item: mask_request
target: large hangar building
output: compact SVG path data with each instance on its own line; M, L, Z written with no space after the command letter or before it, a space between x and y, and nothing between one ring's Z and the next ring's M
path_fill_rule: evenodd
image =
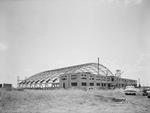
M124 87L128 85L132 85L137 86L137 81L135 80L122 78L115 76L114 75L108 68L101 64L95 63L87 63L85 64L77 65L63 68L46 71L36 74L26 79L19 82L18 83L19 88L39 89L46 89L63 88L67 88L65 89L72 88L88 88L88 87L100 89L100 88L104 88L119 87L119 88Z

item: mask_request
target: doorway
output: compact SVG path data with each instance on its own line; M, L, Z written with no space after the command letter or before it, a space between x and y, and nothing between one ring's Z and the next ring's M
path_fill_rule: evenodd
M63 83L63 88L65 88L65 83Z

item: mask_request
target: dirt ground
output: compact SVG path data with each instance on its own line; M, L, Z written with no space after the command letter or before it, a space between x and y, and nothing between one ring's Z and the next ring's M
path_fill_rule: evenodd
M0 113L150 113L150 99L146 96L142 96L142 94L140 91L136 96L134 95L125 95L123 90L122 89L114 90L92 90L88 91L78 90L73 89L67 90L60 89L58 90L29 90L19 91L13 90L15 91L10 91L0 90Z

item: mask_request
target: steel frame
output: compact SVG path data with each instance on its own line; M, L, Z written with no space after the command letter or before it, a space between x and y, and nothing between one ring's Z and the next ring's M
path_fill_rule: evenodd
M98 72L98 64L96 63L87 63L85 64L77 65L63 68L51 70L45 71L34 75L20 82L19 85L20 88L43 88L48 89L52 87L58 87L58 85L59 81L56 81L60 79L59 78L60 75L65 74L81 72L90 72L94 74L97 74ZM99 70L101 73L99 76L101 76L101 74L105 75L103 76L109 76L107 75L114 76L112 72L106 67L101 64L99 64ZM56 78L57 80L55 81L54 81Z

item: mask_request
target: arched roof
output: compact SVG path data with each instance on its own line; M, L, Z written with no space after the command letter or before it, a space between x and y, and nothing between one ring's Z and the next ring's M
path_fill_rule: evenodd
M56 69L47 71L41 72L30 77L23 81L22 83L35 83L40 82L44 83L42 82L47 82L55 80L61 75L64 74L74 73L83 72L90 72L92 74L98 74L98 64L96 63L88 63L84 64L78 65L62 68ZM101 64L99 64L99 75L101 75L106 76L106 75L110 76L114 76L112 72L106 67Z

